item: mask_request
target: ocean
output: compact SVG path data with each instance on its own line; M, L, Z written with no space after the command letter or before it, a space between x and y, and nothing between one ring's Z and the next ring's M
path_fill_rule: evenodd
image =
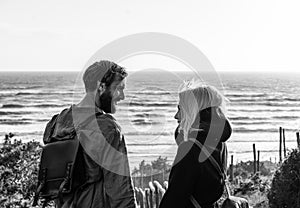
M278 160L279 138L279 126L286 128L286 145L289 150L297 146L295 133L300 130L300 74L282 73L249 73L223 72L219 74L220 88L223 93L230 101L227 106L227 115L233 126L233 133L228 142L229 155L234 155L234 162L253 159L252 144L256 143L256 149L260 151L260 160ZM143 160L149 162L156 159L160 156L167 157L170 162L174 159L177 147L174 138L174 131L177 125L174 116L177 110L178 96L178 87L185 80L192 79L196 75L190 72L173 72L152 70L154 71L146 71L130 72L126 85L125 95L126 99L118 104L118 110L115 116L122 128L126 140L131 168L135 167ZM16 138L26 142L32 140L42 141L42 135L46 124L53 115L68 107L72 104L78 103L84 94L84 90L79 72L0 72L0 138L4 138L5 134L11 132L15 134Z

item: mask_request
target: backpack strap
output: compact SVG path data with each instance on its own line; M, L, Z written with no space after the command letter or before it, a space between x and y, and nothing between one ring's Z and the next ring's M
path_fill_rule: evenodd
M190 199L195 208L201 208L200 204L197 202L195 198L191 195Z
M35 192L34 199L33 197L33 202L32 206L36 206L38 205L38 201L40 193L43 187L44 187L46 174L46 170L44 169L39 171L43 172L41 174L42 177L41 182L38 183L38 187Z
M206 155L210 162L214 167L217 171L222 177L224 181L225 188L228 198L231 196L230 193L229 188L226 183L226 178L227 178L225 170L221 168L217 161L215 159L209 152L206 147L197 140L193 138L189 138L189 141L191 141L195 143L201 150ZM190 199L193 205L197 208L201 208L201 207L194 197L191 195Z
M206 147L197 140L193 138L190 138L189 140L194 142L203 152L207 157L211 163L220 175L223 177L224 181L225 181L227 176L226 175L225 171L223 170L215 159L209 152Z
M75 131L80 129L84 127L90 123L95 117L96 119L98 115L99 116L103 114L103 112L98 112L94 114L93 114L90 116L84 121L74 128Z

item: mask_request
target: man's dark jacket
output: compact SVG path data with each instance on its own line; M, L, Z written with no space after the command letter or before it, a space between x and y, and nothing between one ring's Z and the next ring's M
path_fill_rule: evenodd
M86 178L86 184L69 195L64 197L64 203L62 204L56 203L57 207L70 208L68 207L85 208L103 208L110 207L115 208L119 207L130 208L136 207L132 182L129 173L129 166L127 158L127 153L125 141L120 128L113 116L103 113L99 110L95 108L95 120L97 124L97 128L89 124L83 129L79 139L83 146L83 151L84 167ZM53 117L47 126L44 135L44 142L48 142L49 138L64 138L69 135L70 135L74 127L74 122L73 120L74 112L76 112L76 117L84 121L91 110L90 108L86 108L73 106L72 107L64 110L57 116ZM98 163L109 163L113 155L109 155L108 148L122 154L125 158L125 163L116 165L126 166L125 167L128 171L128 175L121 175L111 170L105 168ZM98 153L92 150L94 149L85 151L85 148L92 147L96 150L99 149ZM93 132L99 132L99 129L103 136L97 136L95 139L95 135L100 135ZM106 149L101 149L102 143L107 145Z

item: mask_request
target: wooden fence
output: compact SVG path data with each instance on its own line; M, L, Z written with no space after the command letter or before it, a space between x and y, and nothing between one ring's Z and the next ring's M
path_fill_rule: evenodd
M162 186L158 181L150 181L148 187L144 189L139 188L135 187L135 192L138 205L141 208L158 208L159 206L159 204L165 192L168 187L168 183L169 182L165 181Z

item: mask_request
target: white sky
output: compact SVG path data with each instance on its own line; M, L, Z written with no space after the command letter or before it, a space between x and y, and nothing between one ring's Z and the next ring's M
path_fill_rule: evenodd
M300 43L300 1L276 0L199 0L192 1L159 0L141 0L97 1L55 0L44 1L38 0L0 0L0 71L19 70L81 70L89 58L104 45L123 36L143 32L158 32L167 33L178 36L194 44L204 53L218 71L255 71L288 72L297 71L300 67L299 55ZM153 60L148 62L135 60L136 68L143 67L152 67ZM175 63L167 65L171 68L181 68ZM154 67L160 67L160 59L158 58Z

